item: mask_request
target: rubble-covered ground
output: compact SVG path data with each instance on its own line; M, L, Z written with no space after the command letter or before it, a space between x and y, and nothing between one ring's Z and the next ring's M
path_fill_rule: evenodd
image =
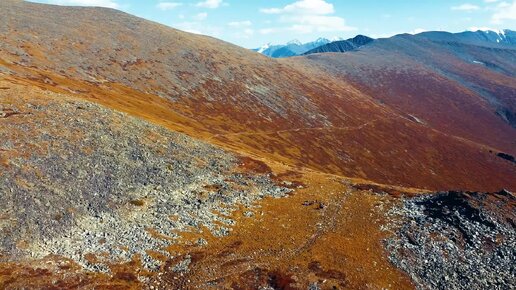
M409 274L418 289L514 289L516 285L516 234L515 229L516 213L515 209L516 199L513 193L504 190L496 193L458 192L452 191L406 199L402 203L402 207L394 208L390 213L395 221L391 225L396 231L396 235L386 240L386 247L390 254L390 261Z
M290 190L275 185L267 174L247 173L239 169L240 157L179 133L175 133L121 113L87 102L70 99L61 95L35 90L29 93L14 86L0 91L0 241L0 261L38 259L53 254L73 259L90 270L108 271L104 261L126 261L137 254L141 255L144 266L149 269L158 268L160 260L155 256L170 258L170 252L166 250L185 231L209 231L216 236L227 235L234 223L229 217L238 206L251 207L255 201L266 196L280 197ZM154 256L149 255L151 249Z

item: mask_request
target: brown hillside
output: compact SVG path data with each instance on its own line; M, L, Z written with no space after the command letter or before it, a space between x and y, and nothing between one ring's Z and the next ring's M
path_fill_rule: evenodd
M514 188L514 166L489 152L512 151L511 145L497 137L488 142L479 137L490 130L492 135L509 135L513 132L473 109L464 117L465 121L475 115L483 126L467 127L454 125L454 117L449 117L453 129L445 130L439 125L419 124L393 104L377 102L375 93L311 65L305 65L296 60L277 61L211 38L185 33L110 9L71 8L10 1L1 3L2 25L1 59L3 70L15 78L56 91L68 91L80 98L85 98L168 126L234 150L239 150L291 164L308 166L325 172L373 180L383 183L439 189L497 190L504 187ZM462 101L468 98L468 92L451 83L443 90L455 90ZM439 96L435 96L435 110L440 110Z
M459 44L438 43L416 36L397 36L390 39L381 39L357 52L342 54L324 54L314 55L298 60L309 62L330 71L334 75L352 83L376 99L411 119L430 126L445 133L461 137L513 153L516 148L514 128L506 117L516 111L516 68L514 64L516 57L516 49L509 47L505 49L497 49L471 45Z

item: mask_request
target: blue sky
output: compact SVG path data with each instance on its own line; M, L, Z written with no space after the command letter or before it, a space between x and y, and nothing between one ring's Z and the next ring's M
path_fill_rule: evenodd
M480 28L499 29L506 28L516 30L516 0L365 0L214 0L37 0L32 0L36 2L64 5L100 6L116 8L147 19L159 22L172 27L191 32L209 35L248 48L254 48L266 43L285 43L294 39L306 42L322 37L330 38L339 37L349 38L359 33L374 37L385 37L404 32L415 33L427 30L442 30L456 32Z

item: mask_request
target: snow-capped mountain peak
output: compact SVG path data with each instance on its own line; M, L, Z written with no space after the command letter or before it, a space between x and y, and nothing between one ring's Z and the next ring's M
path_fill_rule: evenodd
M267 49L271 47L271 43L269 43L262 45L257 51L257 52L262 53L267 50Z
M302 45L302 43L297 39L295 39L290 41L286 44L289 45Z
M319 38L313 43L326 43L330 42L330 40L325 38Z

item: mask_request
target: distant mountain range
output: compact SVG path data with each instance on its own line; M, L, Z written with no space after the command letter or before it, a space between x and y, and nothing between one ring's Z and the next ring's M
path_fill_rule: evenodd
M308 51L303 54L306 55L315 53L336 52L342 52L351 51L368 44L374 41L374 39L363 35L359 35L355 37L347 40L335 41L318 47Z
M331 40L324 38L320 38L315 41L306 43L304 44L297 40L290 41L286 44L278 45L266 44L259 48L253 50L273 58L281 58L294 56L301 55L308 51L327 44L332 42Z
M354 50L372 43L375 39L362 35L358 35L353 38L345 40L341 38L339 39L329 40L325 38L320 38L315 41L306 43L302 43L297 40L291 41L286 44L280 45L275 45L267 44L259 48L253 50L273 58L281 58L302 55L307 55L316 53L345 52ZM419 37L434 41L445 42L451 42L476 45L482 45L491 44L497 46L512 45L516 45L516 32L511 30L506 29L498 31L487 30L467 31L459 33L454 33L435 31L425 32L415 35Z

